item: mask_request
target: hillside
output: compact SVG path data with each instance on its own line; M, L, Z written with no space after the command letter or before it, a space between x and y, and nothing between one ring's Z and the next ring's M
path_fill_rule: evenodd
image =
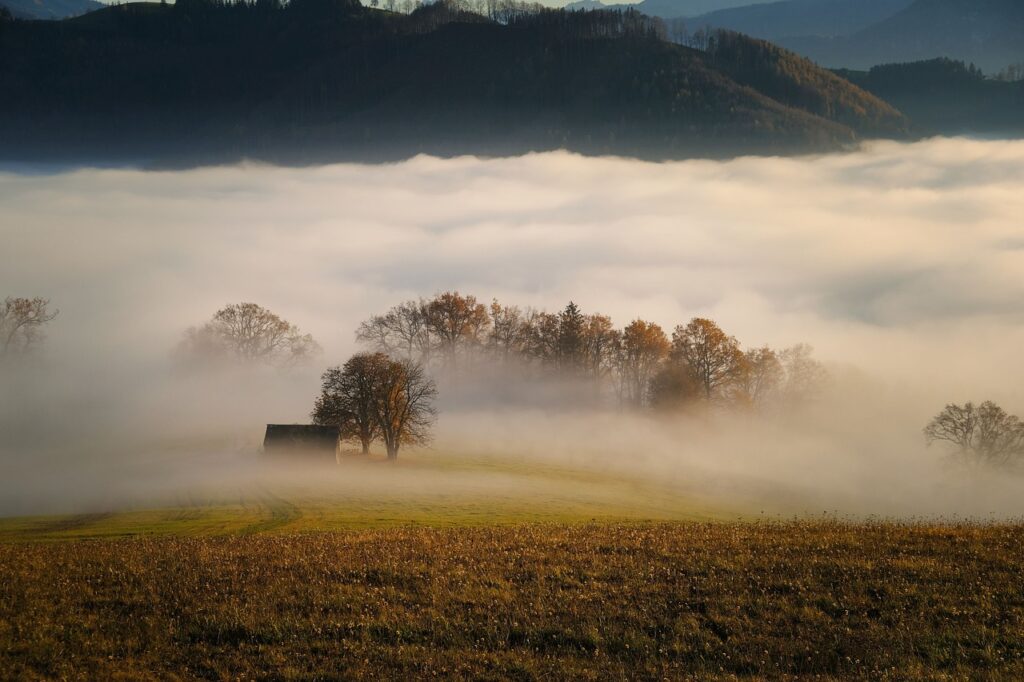
M0 0L0 8L6 8L14 17L22 19L50 20L61 19L80 15L103 8L103 4L94 0Z
M1024 61L1024 3L1017 0L916 0L913 4L891 17L850 36L834 38L798 38L779 40L780 44L809 57L825 66L839 68L866 69L878 64L919 61L942 57L973 63L988 73L997 72L1009 65Z
M249 156L296 163L344 159L387 160L421 153L502 155L557 148L655 158L834 149L863 135L903 135L906 122L879 100L801 59L800 97L791 97L786 74L766 85L717 66L730 62L725 46L711 56L663 41L655 23L635 13L521 12L499 23L438 4L405 16L334 1L306 0L282 9L141 3L110 8L58 24L11 22L0 50L0 87L12 94L0 116L11 135L0 150L8 158L108 155L137 158L178 157L185 163ZM816 85L845 91L807 95ZM820 106L821 101L839 101L842 107Z
M802 37L813 36L826 37L850 35L891 17L911 4L912 0L856 0L788 0L781 2L776 2L725 9L697 16L692 19L692 27L706 26L736 31L755 37L771 40L798 36Z
M751 87L784 104L872 134L883 135L903 124L903 115L890 105L876 97L865 97L863 91L849 88L849 82L830 72L821 70L808 60L765 41L753 39L741 34L722 31L713 36L707 54L712 64L737 82Z
M642 0L637 4L604 3L599 0L578 0L565 5L566 10L626 9L631 7L649 16L656 16L666 18L690 17L729 8L772 2L772 0Z
M837 73L857 85L892 103L913 120L916 133L924 135L988 133L1018 135L1024 132L1024 81L1008 82L987 78L978 70L946 58L913 63L882 65L866 71L843 70Z

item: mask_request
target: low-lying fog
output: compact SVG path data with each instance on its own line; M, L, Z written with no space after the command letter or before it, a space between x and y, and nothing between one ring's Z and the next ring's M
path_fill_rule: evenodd
M475 399L470 406L442 393L435 451L549 460L579 468L627 469L660 482L783 513L800 510L889 515L1024 516L1024 484L1017 475L964 468L924 445L920 428L947 402L992 399L1019 415L1024 406L1024 142L941 139L909 145L882 142L849 154L797 159L754 158L657 164L554 153L499 160L418 158L392 166L339 165L306 169L241 166L174 172L84 169L50 174L0 173L0 296L45 296L59 309L43 352L29 362L0 364L0 514L58 511L144 503L147 495L196 482L244 480L266 422L307 422L321 370L354 352L357 323L402 301L448 289L536 308L559 309L572 298L585 311L609 314L619 328L638 316L670 328L695 316L711 317L746 346L810 343L836 379L832 394L803 412L778 419L731 418L658 420L647 416ZM256 301L313 334L326 351L310 368L181 376L169 358L185 327L206 321L224 303Z

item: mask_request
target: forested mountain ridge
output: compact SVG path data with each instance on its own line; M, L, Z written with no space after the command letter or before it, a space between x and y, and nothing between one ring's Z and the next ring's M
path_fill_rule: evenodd
M956 134L994 134L1018 136L1024 131L1024 83L1020 68L1016 73L1017 81L986 78L979 69L954 60L942 58L912 63L881 65L866 71L839 70L838 74L897 106L911 118L915 135Z
M883 101L795 56L774 48L772 70L741 69L746 51L767 49L736 36L706 53L667 42L658 23L634 12L578 13L514 9L492 20L441 3L402 16L338 0L297 0L284 8L272 4L222 5L192 0L173 6L139 3L109 8L63 22L6 22L0 30L0 88L10 95L0 107L0 122L9 133L0 144L0 156L12 159L102 154L119 157L174 158L184 163L251 157L290 162L401 159L417 153L498 155L561 148L587 153L669 158L833 149L867 135L903 136L907 121Z
M850 81L829 72L814 67L806 59L766 41L753 39L737 33L720 31L712 35L705 53L712 64L738 82L752 87L779 102L837 122L869 134L885 135L903 124L903 115L889 104L878 97L864 95L863 91L849 88Z

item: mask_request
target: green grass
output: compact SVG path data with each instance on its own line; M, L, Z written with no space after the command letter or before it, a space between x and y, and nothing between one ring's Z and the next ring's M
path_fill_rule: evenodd
M404 526L452 527L528 523L572 523L642 521L696 521L737 519L739 513L653 481L612 472L577 470L536 461L493 457L467 457L429 451L408 453L394 465L377 459L348 458L340 464L295 476L276 468L235 484L184 491L173 501L145 507L103 509L89 514L0 518L0 541L38 541L155 536L208 536L261 533L282 533Z
M611 471L577 470L530 460L411 452L396 464L358 458L296 475L293 467L243 469L233 478L180 489L173 504L61 516L12 518L0 521L0 679L591 679L1024 680L1024 525L1006 524L803 521L765 523L676 487Z

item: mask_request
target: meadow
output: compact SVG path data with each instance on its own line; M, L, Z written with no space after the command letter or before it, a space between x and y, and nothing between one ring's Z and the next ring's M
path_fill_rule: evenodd
M116 497L108 504L96 503L84 513L56 515L23 515L0 519L0 542L108 539L162 536L205 536L332 531L405 526L450 527L544 523L735 520L756 517L752 507L730 506L692 489L661 482L649 475L623 473L622 469L583 468L523 457L453 455L434 450L411 450L395 463L378 456L343 455L341 466L254 462L248 457L226 470L208 468L162 490L151 484L135 497Z
M1012 523L786 520L714 504L693 492L612 473L490 458L454 458L435 452L390 463L354 460L313 477L287 478L274 468L233 488L193 490L176 505L59 516L9 518L0 522L0 670L4 679L779 679L1019 679L1024 673L1024 526Z

